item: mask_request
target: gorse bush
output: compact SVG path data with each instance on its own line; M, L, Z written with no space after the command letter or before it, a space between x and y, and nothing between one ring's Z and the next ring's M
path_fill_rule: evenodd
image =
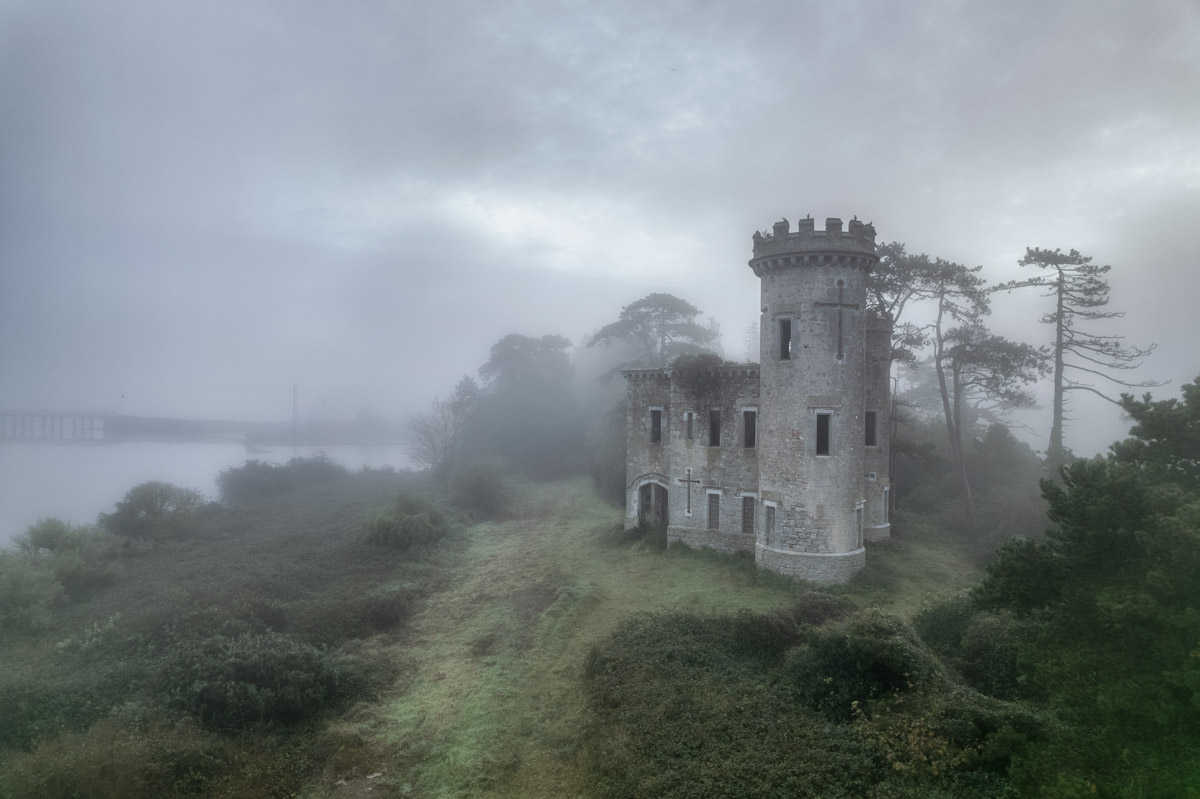
M150 481L138 485L128 491L123 500L117 503L115 511L110 514L100 514L99 523L113 533L130 538L160 541L185 538L194 533L200 512L205 504L204 496L198 491L180 487L158 481Z
M923 646L911 629L899 619L878 611L864 611L849 617L845 622L816 629L809 634L807 644L789 653L787 671L802 702L834 721L848 721L859 711L865 710L869 702L906 691L937 672L938 662Z
M216 635L196 641L181 641L172 647L163 662L157 685L168 704L186 711L207 727L234 732L259 723L293 723L319 712L342 695L342 664L337 656L281 633L243 634L237 635Z
M443 538L449 530L449 523L445 515L435 504L416 495L403 491L389 507L372 513L364 522L363 543L394 548L404 548L427 544Z
M304 486L312 486L328 483L345 478L350 474L346 468L322 454L306 458L296 457L283 464L275 464L257 460L248 460L242 467L231 467L220 472L216 480L221 501L228 505L248 504Z

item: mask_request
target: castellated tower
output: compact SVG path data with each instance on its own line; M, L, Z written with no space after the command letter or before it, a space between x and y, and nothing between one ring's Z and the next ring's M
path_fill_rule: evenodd
M887 348L890 344L890 323L866 313L866 275L877 262L874 227L855 220L843 232L841 219L827 218L824 232L815 230L812 218L801 220L793 232L785 220L775 224L772 235L755 234L751 267L761 282L761 341L759 480L760 500L768 510L755 545L756 560L763 568L810 579L842 582L865 563L864 539L886 537L888 387Z
M854 220L844 232L841 219L828 219L822 232L807 218L793 231L786 220L776 224L770 236L755 232L751 267L761 283L760 364L742 364L699 359L657 368L623 370L628 394L626 429L626 525L664 526L668 541L727 552L754 552L759 567L822 582L843 582L866 562L864 542L888 537L891 321L866 311L866 276L877 262L874 227Z

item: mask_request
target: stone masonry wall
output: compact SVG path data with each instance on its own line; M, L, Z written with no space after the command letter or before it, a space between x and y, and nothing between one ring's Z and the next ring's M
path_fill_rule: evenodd
M646 481L667 482L669 515L668 540L726 551L753 551L755 535L742 533L742 495L758 493L758 447L745 447L745 410L759 413L757 364L719 367L719 391L699 397L689 395L670 369L628 370L624 374L629 385L627 419L627 506L625 523L627 527L637 524L638 487ZM719 530L708 530L708 494L713 491L719 492ZM659 407L662 412L662 441L656 444L650 441L650 410ZM710 445L709 411L720 409L720 446ZM688 415L691 414L691 437L688 433Z

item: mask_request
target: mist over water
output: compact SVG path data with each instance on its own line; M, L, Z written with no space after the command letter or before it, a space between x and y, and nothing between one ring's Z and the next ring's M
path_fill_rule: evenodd
M153 479L199 490L210 498L217 498L216 476L223 470L254 459L281 464L294 457L308 457L322 453L349 469L393 467L399 469L412 467L405 445L274 446L249 454L242 443L132 443L90 446L0 443L0 546L6 546L39 518L53 516L75 524L95 523L97 514L110 511L131 487Z

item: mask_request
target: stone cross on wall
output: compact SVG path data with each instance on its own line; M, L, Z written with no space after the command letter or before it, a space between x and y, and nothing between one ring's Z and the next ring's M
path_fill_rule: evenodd
M856 303L844 303L844 281L837 280L837 303L817 302L813 304L817 307L837 308L837 360L842 361L844 357L844 312L848 310L857 311L859 307Z
M691 514L691 490L692 484L699 484L701 481L697 479L693 479L691 475L692 471L689 467L688 469L686 478L678 478L679 482L687 485L687 513Z

